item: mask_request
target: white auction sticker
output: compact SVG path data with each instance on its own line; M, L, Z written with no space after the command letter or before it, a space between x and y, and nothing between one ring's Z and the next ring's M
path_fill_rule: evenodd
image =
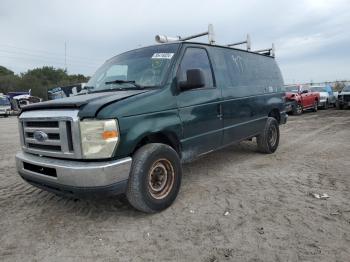
M154 53L152 57L152 59L171 59L173 57L174 53Z

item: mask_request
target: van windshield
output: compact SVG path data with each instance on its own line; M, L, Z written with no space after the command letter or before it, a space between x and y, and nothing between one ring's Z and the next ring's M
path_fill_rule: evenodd
M345 92L350 92L350 85L345 87L344 87L342 91Z
M86 85L86 88L91 92L97 92L106 90L131 89L138 89L152 87L160 87L165 78L171 63L174 58L180 44L167 44L165 45L157 45L130 51L116 56L109 60L99 68Z

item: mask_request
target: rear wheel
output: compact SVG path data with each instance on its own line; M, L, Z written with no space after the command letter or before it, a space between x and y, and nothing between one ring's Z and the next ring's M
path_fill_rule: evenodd
M182 170L180 160L177 152L168 145L156 143L152 143L144 146L137 150L133 157L133 161L126 196L131 205L142 212L153 213L163 210L170 206L176 198L180 188L181 182Z
M279 144L279 139L280 135L278 122L275 118L269 117L267 120L263 131L257 138L258 149L260 152L270 154L275 152Z

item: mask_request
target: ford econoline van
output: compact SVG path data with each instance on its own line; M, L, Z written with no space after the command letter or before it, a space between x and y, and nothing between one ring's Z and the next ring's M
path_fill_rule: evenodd
M30 105L24 108L19 117L19 127L22 151L16 155L17 170L23 179L36 187L56 193L77 197L104 194L126 194L128 201L138 210L149 213L161 211L171 205L179 192L182 173L182 163L191 161L202 155L240 141L256 137L258 150L263 153L275 153L279 143L279 125L286 123L287 117L284 100L283 81L280 70L273 56L230 47L186 41L176 41L141 48L123 53L108 60L99 68L86 85L84 94L72 97Z

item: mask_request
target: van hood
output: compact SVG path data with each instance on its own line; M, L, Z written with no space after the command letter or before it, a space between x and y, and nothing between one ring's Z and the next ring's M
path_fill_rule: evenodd
M95 117L98 111L102 108L114 102L122 100L132 96L151 91L149 90L131 90L129 91L110 91L98 93L94 93L74 96L72 97L54 100L38 103L31 104L23 107L21 111L41 110L46 109L79 109L79 117L84 118Z

